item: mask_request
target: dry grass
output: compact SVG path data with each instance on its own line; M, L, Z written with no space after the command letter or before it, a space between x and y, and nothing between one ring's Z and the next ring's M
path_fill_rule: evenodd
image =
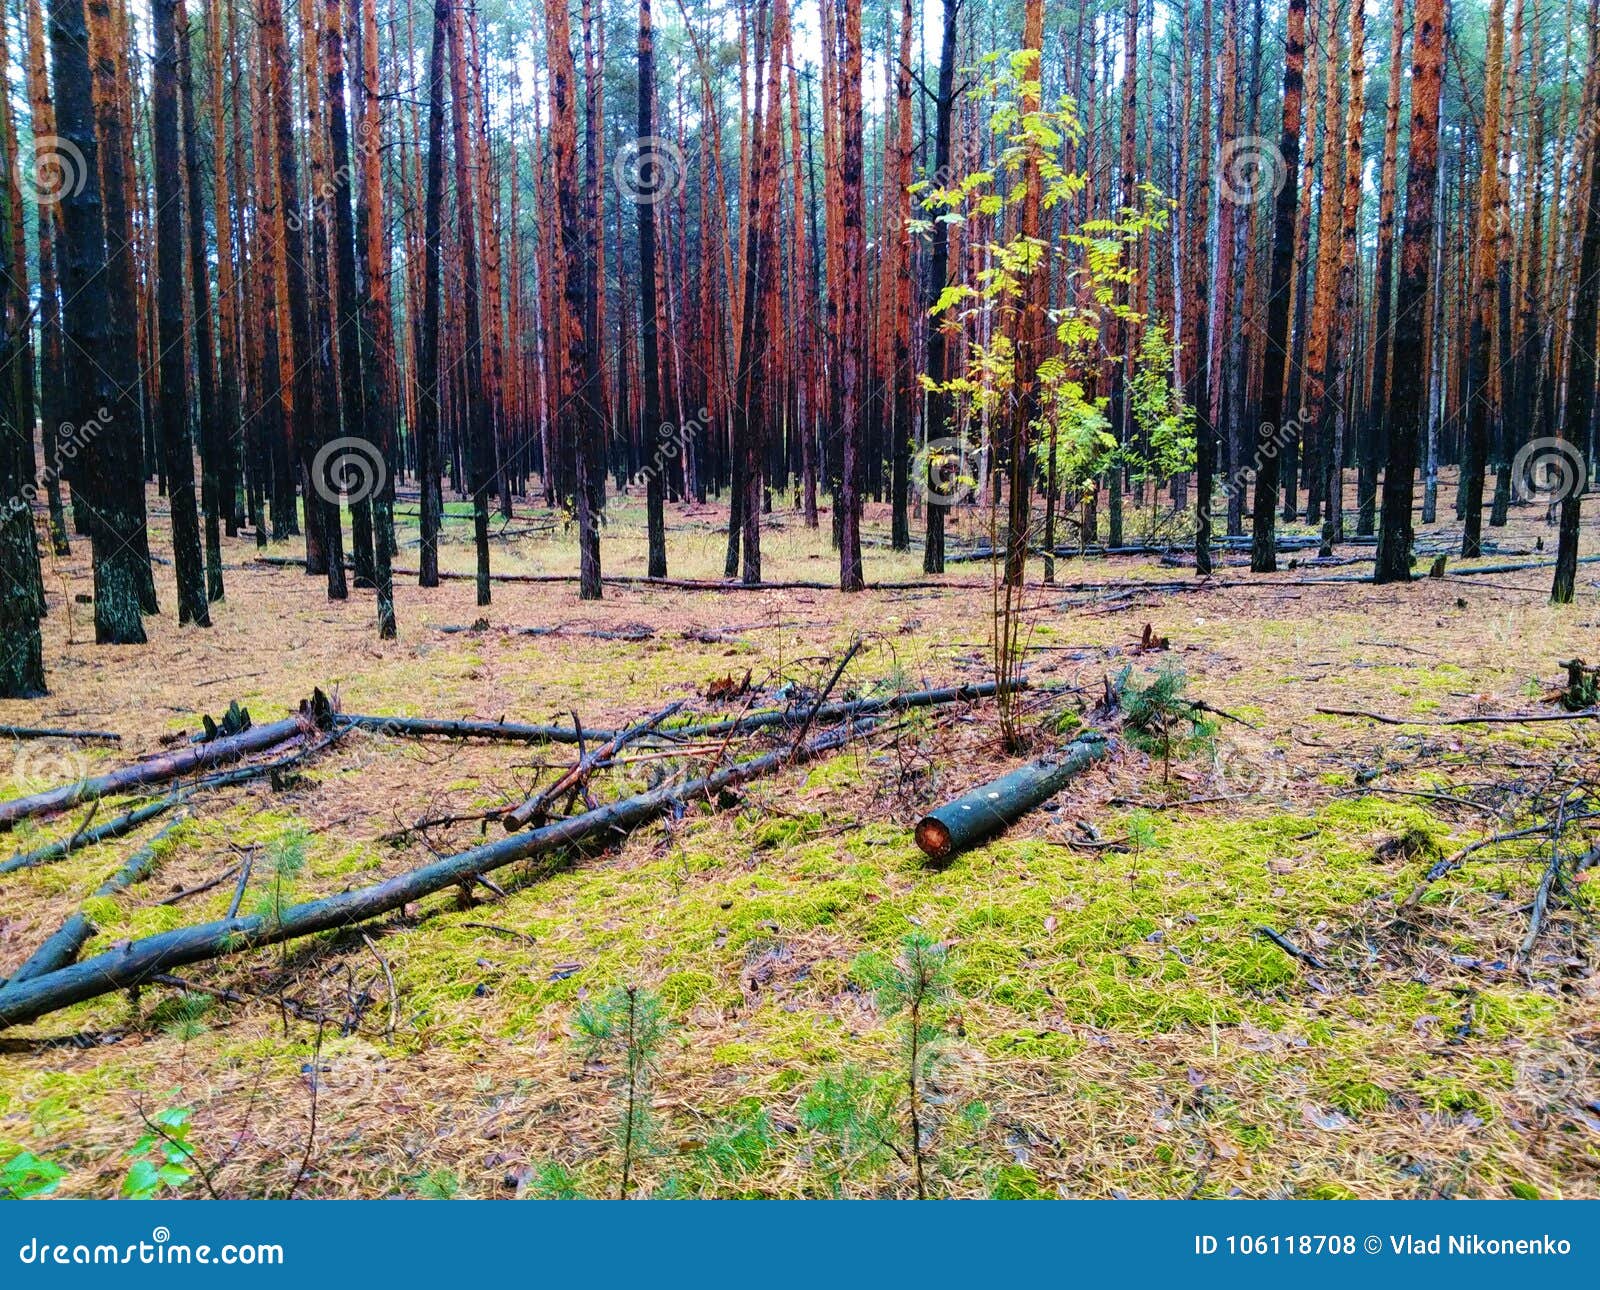
M145 1113L181 1104L228 1195L284 1195L298 1173L316 1084L319 1128L301 1195L536 1193L551 1161L597 1195L615 1188L610 1072L584 1064L571 1035L575 1004L627 982L657 990L673 1023L653 1098L664 1132L642 1175L647 1192L819 1195L818 1139L800 1114L806 1089L846 1063L892 1072L897 1042L863 988L858 960L918 928L950 944L957 996L937 1080L936 1186L949 1195L1600 1195L1594 921L1588 908L1559 901L1525 975L1511 969L1543 860L1534 844L1481 852L1405 916L1398 906L1437 855L1494 830L1555 773L1593 780L1597 747L1589 723L1400 729L1314 713L1329 704L1411 717L1530 709L1561 658L1592 651L1598 608L1586 564L1578 606L1548 606L1548 570L1393 587L1295 585L1310 569L1209 590L1127 596L1038 588L1030 598L1030 674L1086 693L1030 707L1032 727L1096 698L1107 672L1175 663L1193 694L1240 718L1163 771L1131 748L995 843L936 873L921 868L907 827L925 807L1003 768L990 708L883 729L833 760L750 786L731 810L704 808L553 871L513 870L470 911L441 895L357 933L249 953L188 971L191 981L249 997L196 1012L166 988L89 1003L0 1037L0 1138L65 1164L64 1194L114 1192ZM151 618L148 647L111 650L89 644L85 545L48 571L50 698L8 706L6 721L113 728L122 746L20 745L6 795L158 750L160 737L239 700L264 722L321 685L349 710L612 725L729 676L817 685L852 636L866 640L840 691L982 679L987 673L987 566L952 565L967 590L707 594L622 586L585 605L570 584L499 584L481 611L469 583L397 584L400 641L376 642L370 592L333 605L295 571L257 566L245 539L228 543L227 598L208 633ZM571 750L405 741L353 734L286 783L201 794L153 880L106 908L93 946L222 915L231 881L169 907L153 903L255 856L251 902L265 893L272 854L303 829L308 863L290 890L297 900L375 881L476 842L483 824L408 825L517 802ZM155 826L1 883L0 973L20 962ZM769 578L830 578L828 542L785 513L764 543ZM674 575L719 576L723 539L703 507L671 513ZM576 556L561 530L496 543L497 570L569 571ZM1185 579L1155 559L1057 561L1060 583ZM604 542L608 570L643 568L639 511L618 506ZM764 1141L736 1170L714 1162L705 1145L765 1115ZM844 1180L848 1195L906 1194L910 1175L895 1161ZM873 547L869 578L915 578L921 558ZM1499 541L1532 549L1544 517L1519 510ZM636 760L601 787L608 795L642 787L659 762ZM1313 970L1253 933L1269 925L1328 965ZM18 850L76 827L78 814L12 835ZM470 569L465 525L451 524L445 567ZM1130 650L1148 620L1172 651L1138 658ZM655 634L641 643L579 635L643 624ZM332 1019L321 1028L278 1007L279 994Z

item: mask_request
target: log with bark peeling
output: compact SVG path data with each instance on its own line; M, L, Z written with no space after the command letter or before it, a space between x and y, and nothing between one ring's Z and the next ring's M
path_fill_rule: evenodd
M25 1023L59 1009L141 984L174 968L325 931L343 929L519 861L568 847L615 840L691 798L715 799L721 790L834 751L871 724L834 729L797 749L785 747L728 766L685 784L664 786L534 830L516 833L370 886L293 906L273 920L255 914L187 927L125 943L86 960L0 988L0 1028Z
M1106 755L1110 745L1102 734L1091 732L1079 736L1058 755L1039 758L1002 777L978 787L923 817L914 828L917 845L930 859L942 863L1000 833L1019 818L1053 797L1077 774Z
M579 761L549 786L504 815L502 821L507 832L513 832L535 822L542 823L553 805L564 793L577 791L585 786L595 769L630 743L653 730L684 705L681 700L668 705L649 717L614 735L592 751L580 756Z
M123 835L174 806L186 796L186 791L180 791L141 806L94 828L82 829L74 834L12 857L0 863L0 876L58 860L76 850Z
M209 741L38 793L0 803L0 832L8 831L22 820L53 814L84 802L178 779L185 775L238 761L247 756L270 749L309 730L327 717L313 714L326 711L326 700L319 695L317 701L296 715L277 722L251 728L236 735Z

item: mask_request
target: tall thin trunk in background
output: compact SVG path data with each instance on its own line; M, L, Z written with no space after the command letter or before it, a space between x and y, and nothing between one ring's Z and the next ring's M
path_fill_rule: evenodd
M1188 366L1185 399L1195 411L1197 497L1195 550L1197 576L1211 573L1211 496L1216 457L1216 432L1211 416L1210 379L1210 331L1209 308L1212 285L1209 247L1213 6L1211 0L1204 0L1201 62L1198 82L1197 165L1191 218L1194 224L1190 240L1190 282L1185 319L1186 340L1184 352Z
M493 481L490 415L484 385L484 349L482 336L476 206L472 172L473 144L467 74L469 64L466 44L464 4L458 3L452 8L449 27L450 45L451 112L455 153L456 207L462 274L464 409L469 488L472 500L477 566L477 602L481 607L491 602L488 536L488 493Z
M211 316L210 274L206 248L205 190L194 89L191 30L183 0L177 0L176 13L181 79L184 166L187 183L187 251L193 319L200 455L202 471L201 502L204 520L206 595L212 602L223 599L220 498L220 458L225 442L217 413L216 386L217 370ZM219 239L218 263L229 253Z
M846 592L864 590L865 583L860 540L862 455L866 420L865 377L865 243L863 219L863 138L861 0L843 0L840 81L840 190L842 241L841 322L842 359L840 400L842 429L840 504L840 589Z
M1398 129L1402 82L1406 0L1393 0L1389 53L1390 64L1387 90L1383 156L1380 173L1378 236L1374 291L1375 305L1370 394L1360 425L1358 449L1358 504L1357 535L1370 536L1375 532L1380 430L1384 420L1388 397L1393 285L1393 257L1397 179Z
M1379 584L1411 579L1413 500L1424 381L1409 378L1423 371L1425 304L1427 298L1438 163L1438 131L1444 57L1444 0L1417 0L1413 26L1413 61L1411 81L1411 121L1406 190L1406 206L1393 340L1393 370L1408 377L1394 382L1388 408L1388 449L1374 581Z
M316 504L317 489L311 477L313 461L321 444L314 416L313 364L308 361L312 332L307 270L310 259L307 225L301 207L289 57L280 0L260 0L265 65L262 70L271 87L272 119L269 140L275 155L278 184L278 210L289 326L277 328L292 339L294 359L290 372L292 418L286 428L289 461L297 464L305 499L306 572L324 574L328 563L325 534L326 509ZM283 481L284 535L292 531L294 506L292 474ZM357 584L370 583L371 567L363 568L360 547L355 550ZM274 516L274 537L279 536L279 520Z
M444 87L451 0L435 0L428 92L428 139L424 207L424 254L422 316L417 359L417 422L416 426L420 521L419 586L438 586L438 540L442 502L440 437L442 388L440 378L441 276L441 239L444 157ZM545 470L548 475L552 465L546 459Z
M943 25L935 113L935 138L932 162L932 183L944 183L950 167L957 50L957 17L961 0L943 0ZM942 575L945 568L945 498L924 479L920 481L925 490L924 505L925 527L924 572ZM942 220L935 220L930 242L927 283L922 302L925 311L943 294L948 282L950 225ZM946 438L950 433L951 395L937 388L928 393L924 419L924 446ZM928 379L942 384L946 378L947 352L946 320L942 317L927 319L926 362ZM930 454L927 450L920 459L924 475L931 469Z
M43 610L38 552L28 489L32 484L31 369L28 364L26 298L11 269L15 228L13 217L20 199L13 180L17 158L12 152L9 85L0 84L0 227L0 393L0 698L36 698L47 692L39 621ZM6 37L4 15L0 12L0 42ZM23 400L22 380L29 382L28 397Z
M602 598L597 476L603 476L604 461L597 458L593 424L599 413L598 374L591 362L593 350L579 325L585 314L585 265L576 139L575 67L571 51L570 21L565 0L545 0L552 171L557 196L562 264L558 335L561 352L557 404L563 437L575 447L578 480L575 488L580 560L580 599Z
M1581 499L1587 481L1586 452L1595 410L1597 321L1600 317L1600 136L1592 129L1588 135L1588 183L1584 198L1573 323L1568 342L1567 399L1559 434L1569 449L1564 493L1560 503L1557 558L1551 597L1556 604L1572 603L1575 593L1579 541ZM1600 17L1592 14L1589 29L1590 63L1588 76L1590 104L1600 102Z
M58 435L62 420L61 397L67 374L58 290L57 247L59 232L59 212L57 202L36 202L39 273L40 407L41 435L45 466L44 476L53 553L59 557L70 554L60 483L65 462L58 466ZM35 143L35 165L48 164L49 139L55 135L54 110L50 99L43 20L39 0L27 0L27 85ZM74 510L81 513L82 505L74 489Z
M1120 275L1114 289L1119 312L1113 328L1113 349L1109 408L1112 433L1118 442L1115 463L1108 473L1109 545L1114 548L1123 545L1123 492L1124 466L1121 452L1131 437L1131 404L1127 389L1133 343L1132 330L1124 311L1138 308L1141 303L1134 299L1130 282ZM1127 0L1124 24L1121 135L1117 200L1124 209L1135 205L1137 117L1137 92L1139 0ZM1130 263L1124 266L1131 274L1134 266ZM1303 14L1303 0L1294 0L1299 3Z
M1259 573L1276 571L1275 525L1279 483L1279 451L1285 440L1283 395L1298 198L1301 113L1304 84L1306 0L1289 0L1283 82L1282 126L1278 148L1284 169L1284 181L1275 199L1273 239L1269 275L1266 326L1262 341L1260 412L1256 441L1258 461L1253 513L1252 570Z
M658 302L655 203L659 195L654 191L644 194L637 211L640 273L642 425L639 437L646 475L648 548L647 569L649 577L667 577L664 510L667 461L658 458L669 446L662 443L660 361L658 349ZM654 43L650 0L639 0L637 71L637 132L641 173L656 174L661 162L655 155L654 97L655 93Z
M911 194L913 155L911 64L913 29L913 0L902 0L900 22L898 65L895 74L896 129L890 182L893 214L887 233L890 242L887 273L894 290L891 321L893 330L891 371L892 393L891 498L891 547L902 552L910 548L909 499L909 476L912 451L914 373L911 362L912 314L911 251Z
M381 640L396 637L392 563L396 401L394 387L393 325L390 307L388 240L384 222L380 158L381 134L376 0L354 0L360 17L357 86L359 97L357 140L360 185L356 217L356 233L361 249L362 281L362 372L366 438L375 452L376 482L370 493L378 633Z
M1480 556L1484 485L1492 430L1490 415L1500 415L1494 404L1492 361L1495 329L1497 216L1499 184L1495 159L1499 146L1504 29L1504 0L1490 0L1485 58L1484 112L1480 143L1481 171L1477 201L1477 225L1473 264L1473 303L1470 330L1466 441L1463 465L1463 559Z
M1031 473L1030 431L1038 415L1037 368L1041 356L1049 258L1045 255L1022 280L1016 316L1014 343L1014 386L1009 445L1008 510L1004 578L1006 588L1021 589L1024 580L1031 514ZM1024 67L1018 100L1024 122L1039 112L1042 96L1042 57L1043 19L1042 0L1026 0L1021 52L1035 56ZM1017 236L1028 244L1040 241L1042 214L1041 148L1036 138L1024 127L1029 136L1024 144L1021 176L1022 198ZM1009 651L1012 642L1000 646Z
M189 432L188 373L184 297L183 171L180 167L177 23L177 0L152 0L154 43L152 113L152 165L156 204L156 268L159 316L160 432L168 491L180 622L209 627L205 572L194 489L194 466Z
M1357 227L1360 212L1365 81L1364 68L1365 18L1362 0L1353 0L1351 7L1350 48L1350 78L1344 141L1344 184L1339 210L1337 267L1334 280L1320 430L1323 473L1322 492L1327 510L1319 552L1331 557L1333 544L1343 535L1343 459L1344 433L1350 419L1344 394L1344 354L1348 348L1343 329L1354 322L1356 285ZM1331 190L1323 200L1331 200Z

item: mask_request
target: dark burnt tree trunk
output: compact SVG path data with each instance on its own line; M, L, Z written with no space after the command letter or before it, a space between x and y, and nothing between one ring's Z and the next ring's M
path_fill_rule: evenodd
M1279 486L1279 452L1286 439L1282 423L1285 368L1298 201L1300 133L1304 81L1306 0L1289 0L1283 85L1282 128L1279 143L1285 178L1275 200L1273 240L1269 273L1266 328L1263 338L1261 405L1257 434L1257 470L1253 512L1252 571L1275 572L1275 525Z
M1393 382L1388 409L1388 452L1383 485L1383 498L1374 582L1378 584L1411 579L1414 483L1423 410L1424 331L1437 182L1439 116L1445 41L1443 0L1418 0L1414 16L1410 135L1406 189L1406 205L1393 341L1393 371L1408 378Z
M180 623L209 626L205 574L194 488L194 470L188 422L189 406L184 294L183 176L179 152L177 0L152 0L154 43L152 121L155 201L161 444L168 489Z
M648 549L647 572L650 577L665 577L668 573L665 543L665 453L670 446L662 442L661 388L658 343L658 305L655 191L648 191L637 207L640 271L642 423L639 438L646 476ZM637 116L641 174L655 175L661 162L654 154L654 117L655 77L651 0L639 0Z
M417 344L416 426L420 522L419 585L426 587L438 586L438 540L442 502L440 435L441 388L439 362L441 311L441 234L444 161L444 88L450 5L449 0L435 0L428 94L428 150L426 168L423 245L424 249L422 319Z
M944 0L940 62L935 107L933 184L943 183L950 169L957 47L959 0ZM925 536L924 547L924 572L941 575L945 569L945 490L931 487L927 477L919 481L924 491ZM949 248L949 224L936 219L931 235L924 309L931 308L948 284ZM924 428L925 451L918 459L925 477L932 466L926 445L950 436L951 396L937 389L927 395ZM944 382L947 364L947 337L943 318L928 320L926 347L927 374L933 382Z
M63 185L59 200L62 222L61 286L69 379L60 406L65 419L79 429L72 488L84 490L92 550L96 641L100 643L144 643L141 584L145 573L138 535L143 526L142 508L135 509L125 480L128 472L138 481L139 425L123 406L121 388L106 366L90 357L135 344L133 336L120 333L111 311L88 40L83 0L50 0L48 18L57 135L83 158L82 182Z

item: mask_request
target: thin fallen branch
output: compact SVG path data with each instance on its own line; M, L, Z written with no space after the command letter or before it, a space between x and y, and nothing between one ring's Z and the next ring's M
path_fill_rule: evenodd
M80 908L18 968L0 992L4 994L17 984L53 973L71 963L85 944L95 935L97 927ZM166 825L93 893L94 898L112 897L150 875L159 860L161 844L186 818L181 816Z
M228 908L225 918L229 920L233 919L236 915L246 892L253 868L254 851L246 855L240 869L237 883Z
M0 737L22 740L51 738L90 741L120 742L121 734L108 731L82 730L29 727L2 725L0 729Z
M79 849L121 836L169 810L187 797L189 790L181 790L140 807L87 831L81 828L70 837L52 842L28 852L18 854L0 864L0 876L58 860Z
M502 816L505 829L510 832L526 827L530 822L541 821L548 814L551 807L562 794L585 786L595 770L629 743L650 732L684 705L681 700L668 705L649 717L614 735L592 751L581 755L577 763L550 785Z
M722 789L777 771L793 762L813 759L842 747L863 728L847 726L820 736L796 752L786 747L720 769L684 785L669 785L533 830L516 833L372 885L290 907L274 918L253 914L182 928L133 941L77 963L0 988L0 1028L25 1023L61 1008L128 988L177 967L355 925L513 863L566 848L614 841L692 797L715 797Z
M858 635L852 642L830 676L825 686L807 713L793 742L796 749L801 746L815 721L818 713L832 692L846 667L862 647L863 641Z
M1293 958L1317 970L1327 970L1327 964L1311 952L1303 949L1274 929L1264 924L1255 928L1255 934L1260 938L1269 940Z
M1600 709L1592 708L1577 712L1544 713L1488 714L1475 716L1431 719L1401 718L1362 710L1325 707L1315 708L1317 714L1342 716L1366 719L1392 726L1455 726L1485 724L1512 724L1593 719L1600 717Z
M214 877L192 887L179 890L169 895L146 903L157 906L167 906L176 904L195 895L202 894L226 883L238 873L242 865L232 865Z

